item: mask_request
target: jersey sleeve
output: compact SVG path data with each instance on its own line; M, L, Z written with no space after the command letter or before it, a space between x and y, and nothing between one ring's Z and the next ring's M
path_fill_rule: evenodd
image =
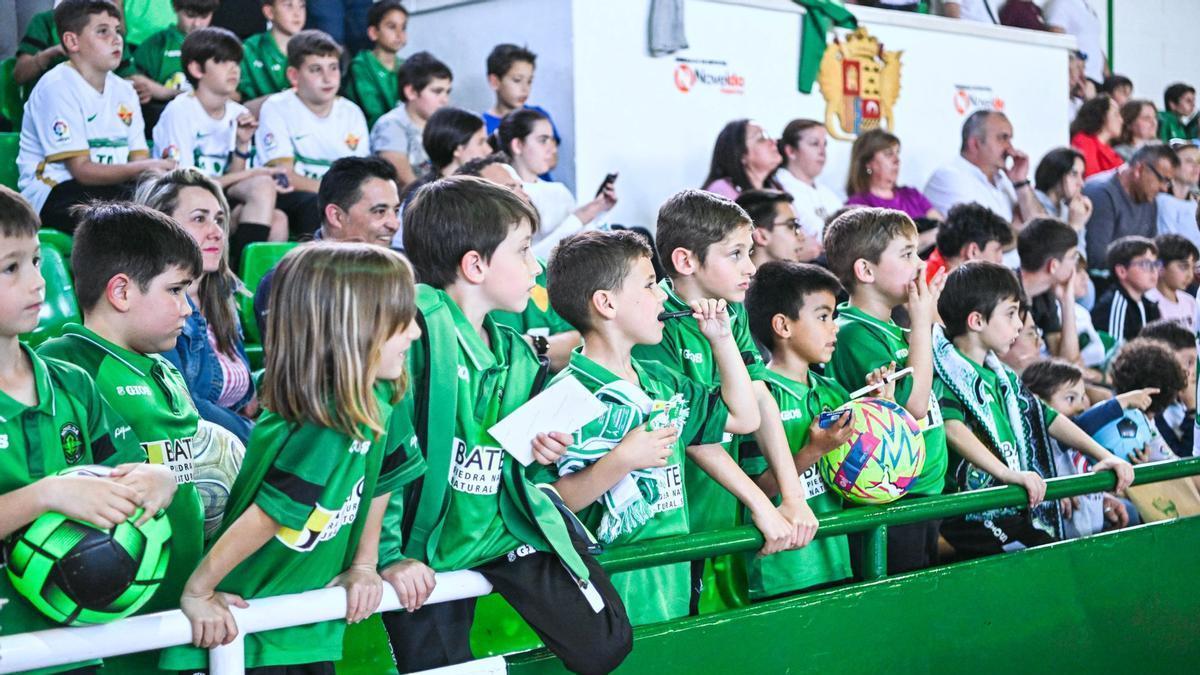
M854 391L865 385L867 374L879 368L895 363L898 370L904 367L905 359L898 358L885 341L867 329L855 324L851 324L843 327L838 336L837 346L826 371L847 391ZM911 392L913 378L906 377L896 381L895 402L905 405Z
M375 492L376 496L396 491L421 476L425 470L425 464L416 436L412 420L413 405L411 396L407 396L395 405L389 418L385 450L380 475Z
M752 380L760 380L764 378L766 368L762 355L749 330L748 317L744 309L740 305L735 309L737 318L734 322L733 333L743 362L746 366Z
M155 33L135 49L133 59L135 70L139 73L156 80L161 71L164 47L161 33Z
M268 99L263 105L260 111L259 125L255 133L255 143L260 153L261 161L268 164L278 160L294 160L295 154L292 144L287 121L278 100Z
M960 398L940 377L934 376L932 391L938 401L944 421L951 421L966 422L965 408Z
M35 55L39 52L60 43L55 39L53 19L51 10L35 15L29 22L24 35L17 46L17 54Z
M369 66L360 55L351 61L346 80L346 85L344 93L347 99L359 106L367 117L372 120L376 120L386 112L388 108L383 106L381 102L382 98L372 85L374 81Z
M42 81L42 86L36 87L28 104L26 119L31 120L33 132L45 154L46 163L61 161L77 156L87 155L89 151L83 108L72 94L64 87L49 87Z
M326 485L330 480L339 457L348 453L354 440L331 429L307 424L289 431L265 476L254 501L266 514L282 526L294 530L303 530L320 499L326 496ZM327 508L337 508L343 501L330 494L334 499L327 500L335 503L320 505ZM314 452L313 448L320 448L321 452Z
M729 412L721 396L720 387L707 388L688 378L680 376L675 378L677 390L689 404L689 414L680 436L687 446L700 445L722 442Z
M176 159L179 168L194 167L194 146L195 132L189 125L181 100L177 103L172 101L163 112L153 130L153 157L161 159Z
M408 158L410 147L407 133L397 117L385 115L377 121L370 135L370 146L372 151L377 152L389 151L401 154ZM402 111L397 114L406 114Z

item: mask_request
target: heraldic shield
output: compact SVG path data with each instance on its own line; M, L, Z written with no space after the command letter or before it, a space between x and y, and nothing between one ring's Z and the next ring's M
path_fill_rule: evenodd
M885 51L878 39L870 35L865 27L861 26L841 39L836 38L825 50L819 70L818 83L826 103L825 125L832 137L843 140L852 140L861 132L878 128L894 131L893 107L899 96L900 89L901 51Z

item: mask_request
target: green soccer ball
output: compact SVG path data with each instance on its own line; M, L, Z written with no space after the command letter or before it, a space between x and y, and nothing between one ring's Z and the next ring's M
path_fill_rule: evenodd
M16 591L51 620L69 626L100 624L129 616L149 601L163 580L168 565L171 528L165 513L161 512L140 527L134 525L143 512L140 508L127 521L107 530L52 512L45 513L24 529L13 534L5 543L8 576ZM61 474L105 476L110 469L102 466L84 466L65 470Z
M211 422L201 420L193 440L194 483L203 505L205 539L210 541L220 528L232 487L240 470L245 453L245 446L232 432Z
M850 409L852 433L849 442L822 456L818 463L820 473L826 484L845 499L858 504L886 504L897 500L908 491L923 469L926 455L923 435L917 422L904 408L893 401L876 398L866 398L849 402L839 409Z

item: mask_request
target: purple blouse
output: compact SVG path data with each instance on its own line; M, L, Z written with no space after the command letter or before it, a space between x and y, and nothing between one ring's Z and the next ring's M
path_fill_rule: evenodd
M893 199L885 199L868 192L851 195L847 201L847 205L859 205L873 207L888 208L902 211L914 219L926 217L929 211L934 208L931 202L915 187L895 187Z

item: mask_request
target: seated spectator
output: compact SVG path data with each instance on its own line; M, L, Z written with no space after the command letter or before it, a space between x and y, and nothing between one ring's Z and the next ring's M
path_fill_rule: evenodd
M1030 222L1019 235L1017 245L1020 261L1018 278L1029 305L1028 311L1046 343L1049 353L1073 362L1078 358L1079 351L1074 312L1062 312L1059 307L1070 308L1076 300L1075 285L1081 281L1077 279L1078 238L1074 230L1060 221L1049 218L1038 218Z
M1123 106L1132 98L1133 86L1132 80L1124 75L1114 74L1105 78L1101 87L1101 91L1110 95L1119 105Z
M942 4L943 10L943 16L993 25L999 24L997 10L1000 3L995 0L944 0Z
M1122 122L1122 128L1121 133L1113 149L1124 161L1129 161L1133 153L1145 143L1158 140L1158 114L1156 106L1150 101L1142 99L1135 99L1120 105L1120 114Z
M1165 142L1175 139L1194 139L1200 136L1200 126L1196 114L1196 99L1194 87L1183 83L1174 83L1166 88L1164 92L1164 103L1165 109L1159 112L1159 123L1158 130L1159 138Z
M816 180L826 164L826 150L828 134L821 122L809 119L795 119L788 123L778 143L778 148L784 162L773 176L779 185L794 198L792 206L807 236L819 244L823 238L825 225L836 211L843 206L843 201L828 187Z
M1200 249L1185 237L1177 234L1161 234L1154 240L1158 250L1159 272L1156 288L1147 291L1144 297L1157 304L1161 318L1177 321L1195 333L1195 318L1198 310L1196 298L1187 292L1195 280L1195 270L1197 262L1200 258Z
M929 281L943 268L949 273L962 264L972 260L985 260L999 264L1003 262L1004 250L1014 242L1010 225L992 211L975 203L954 206L937 230L936 247L925 264L925 275Z
M147 104L153 112L156 120L162 104L191 89L181 63L181 50L185 38L192 32L209 27L213 13L218 5L218 0L172 0L171 4L176 16L175 24L153 34L140 44L134 54L134 62L138 72L132 77L135 87L143 88L150 93L151 102ZM152 129L154 125L152 119L148 124Z
M739 195L736 203L746 211L754 225L752 236L754 244L751 258L756 268L767 262L775 261L808 262L815 260L821 254L820 245L808 236L797 217L792 205L794 199L787 192L775 190L747 190Z
M1159 419L1179 398L1190 382L1188 370L1194 370L1194 362L1187 368L1181 367L1179 361L1169 348L1169 342L1144 338L1138 338L1123 346L1114 357L1110 368L1113 386L1118 395L1141 390L1152 391L1150 405L1144 409L1145 417L1156 431L1159 427ZM1179 458L1168 442L1159 433L1152 433L1150 442L1143 452L1131 454L1130 461L1135 464L1151 461L1173 460ZM1194 484L1200 485L1200 477L1192 476L1189 480Z
M938 212L946 213L954 206L961 203L977 202L995 212L1019 230L1024 221L1037 216L1041 211L1029 179L1029 156L1012 146L1013 128L1004 113L982 110L971 114L963 124L961 136L960 156L935 171L930 178L923 192Z
M382 0L372 5L366 15L367 27L366 33L373 46L358 52L351 61L344 84L344 94L364 111L369 126L373 127L378 119L396 106L399 100L398 72L402 61L396 54L406 45L408 13L399 0Z
M1073 120L1084 103L1097 95L1097 89L1095 85L1086 75L1086 65L1083 53L1073 50L1069 55L1069 65L1068 69L1069 77L1068 86L1070 103L1069 108L1069 119Z
M288 61L288 45L292 37L304 29L307 13L307 3L303 0L263 0L260 11L269 23L269 29L244 39L244 55L241 67L242 74L238 90L244 105L256 116L268 96L288 89L292 86L287 75Z
M1031 30L1048 31L1055 31L1045 21L1042 9L1033 0L1005 0L998 13L999 22L1003 25ZM1056 32L1062 32L1059 28Z
M1086 77L1097 83L1103 82L1107 73L1107 59L1103 49L1104 41L1103 25L1088 0L1050 0L1044 6L1044 16L1047 24L1058 28L1076 38L1078 48L1084 60Z
M44 11L31 17L26 27L25 32L17 46L13 75L15 82L30 91L41 76L55 66L67 60L67 54L61 42L53 11ZM132 46L127 41L124 46L120 62L114 71L117 76L124 78L131 77L136 71L133 62Z
M544 260L560 240L589 226L596 227L597 219L616 205L617 197L614 186L610 183L594 199L583 205L578 204L575 197L564 184L539 178L556 165L558 146L551 123L544 113L531 108L522 108L505 117L496 133L500 150L506 152L512 159L512 165L524 183L524 190L538 213L540 222L533 236L533 252Z
M1107 94L1101 94L1083 104L1070 127L1071 145L1083 154L1085 165L1084 175L1085 179L1095 174L1115 168L1121 165L1123 161L1112 148L1111 143L1120 136L1122 129L1122 120L1119 108Z
M1187 378L1187 384L1181 391L1178 400L1167 407L1155 420L1157 430L1175 455L1185 457L1194 455L1194 434L1195 430L1197 345L1194 330L1190 326L1164 317L1143 327L1138 339L1150 340L1161 343L1173 354Z
M895 209L905 213L916 222L921 219L942 220L943 216L917 188L897 185L900 166L900 141L894 134L878 129L874 129L859 135L852 145L849 173L846 190L848 195L847 204ZM922 229L918 243L918 249L923 250L932 245L936 236L936 226Z
M1046 216L1065 222L1078 232L1081 246L1085 244L1084 229L1092 212L1092 201L1082 193L1084 165L1083 155L1073 148L1063 147L1049 151L1040 161L1035 172L1035 195L1045 211Z
M1180 164L1171 182L1171 189L1156 196L1158 234L1177 234L1181 235L1200 248L1200 228L1198 228L1198 204L1200 204L1200 188L1196 187L1200 179L1200 149L1195 140L1175 139L1169 144L1179 158Z
M444 107L435 112L429 119L422 134L422 143L430 159L431 167L430 176L435 179L452 175L465 163L492 154L482 118L476 114L460 108Z
M379 118L370 130L370 143L373 151L388 161L395 167L401 186L406 186L430 170L431 165L422 141L422 135L428 120L437 110L448 105L453 78L450 69L430 53L422 51L410 56L399 69L401 103Z
M138 187L134 201L171 216L201 247L202 272L186 290L192 311L172 351L162 353L182 374L200 416L232 432L245 444L248 439L257 410L254 387L237 311L236 296L246 291L228 265L228 247L229 207L218 185L196 168L182 168L148 179Z
M1116 240L1108 247L1106 259L1113 282L1109 289L1100 296L1092 310L1093 323L1098 330L1106 332L1119 344L1137 337L1143 326L1160 318L1157 304L1144 296L1157 287L1161 266L1156 245L1153 240L1139 236L1127 236Z
M503 118L512 112L524 108L529 108L539 111L549 120L554 131L556 142L561 143L561 138L549 112L538 106L528 105L535 74L537 55L528 49L514 44L499 44L493 48L486 61L487 78L488 84L495 94L495 99L491 108L482 114L489 135L494 133L499 126Z
M781 162L781 156L776 143L760 124L748 119L740 119L727 123L719 134L714 145L709 173L703 184L703 189L734 201L742 190L757 189L783 189L773 175Z
M1153 238L1157 233L1157 218L1156 195L1169 189L1176 170L1179 166L1179 159L1173 150L1163 145L1145 145L1134 154L1130 161L1115 171L1086 182L1082 193L1092 201L1093 210L1085 229L1087 259L1094 265L1107 259L1109 245L1115 240L1132 235Z

